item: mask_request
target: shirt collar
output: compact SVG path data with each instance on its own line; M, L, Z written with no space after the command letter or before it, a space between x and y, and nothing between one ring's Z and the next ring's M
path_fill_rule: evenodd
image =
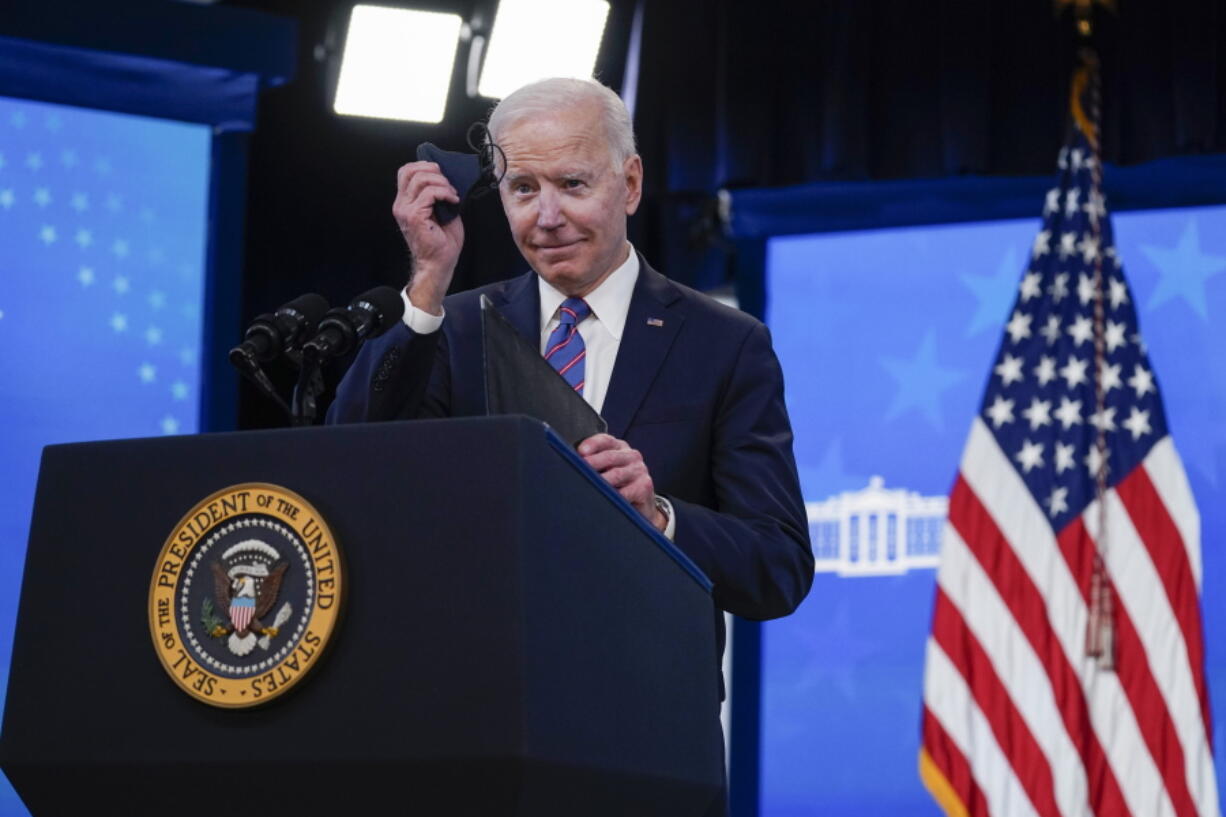
M616 340L621 339L633 291L640 269L640 262L634 247L630 244L627 260L616 269L594 290L584 298L595 316ZM538 275L538 284L540 300L540 329L542 334L567 296L558 290Z

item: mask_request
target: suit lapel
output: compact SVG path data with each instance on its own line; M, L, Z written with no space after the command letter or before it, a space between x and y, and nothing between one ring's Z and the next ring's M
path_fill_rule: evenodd
M535 348L539 348L540 344L539 292L536 273L530 272L508 282L503 290L503 302L496 305L501 313L506 317L523 337Z
M684 320L682 311L669 308L680 298L680 293L668 279L649 267L640 255L641 269L631 300L621 341L601 414L605 419L613 436L623 438L630 423L655 379Z

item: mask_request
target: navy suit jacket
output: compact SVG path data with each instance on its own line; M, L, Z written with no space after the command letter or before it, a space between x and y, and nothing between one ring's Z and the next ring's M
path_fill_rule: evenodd
M792 434L784 403L782 374L765 326L758 320L667 279L642 262L602 412L611 433L641 451L658 493L669 497L676 515L675 542L714 582L713 600L722 609L750 619L766 619L790 614L805 597L813 580L814 566L792 450ZM351 422L485 414L480 297L483 292L535 348L540 343L539 290L535 272L446 298L442 330L418 336L401 323L365 345L340 384L327 421Z

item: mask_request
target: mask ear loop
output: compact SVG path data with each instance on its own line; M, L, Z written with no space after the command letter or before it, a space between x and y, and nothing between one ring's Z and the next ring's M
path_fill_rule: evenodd
M477 154L482 173L483 184L474 185L469 195L475 199L497 188L505 175L507 166L505 153L500 146L493 142L485 123L477 121L473 123L467 131L466 140L469 147ZM497 165L494 160L494 150L502 159L502 173L497 173Z

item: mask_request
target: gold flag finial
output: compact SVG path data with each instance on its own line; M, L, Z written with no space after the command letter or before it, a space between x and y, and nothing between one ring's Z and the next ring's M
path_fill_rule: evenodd
M1089 38L1092 34L1093 6L1098 5L1114 13L1116 4L1114 0L1053 0L1055 13L1058 17L1065 9L1072 9L1078 32L1084 38Z

